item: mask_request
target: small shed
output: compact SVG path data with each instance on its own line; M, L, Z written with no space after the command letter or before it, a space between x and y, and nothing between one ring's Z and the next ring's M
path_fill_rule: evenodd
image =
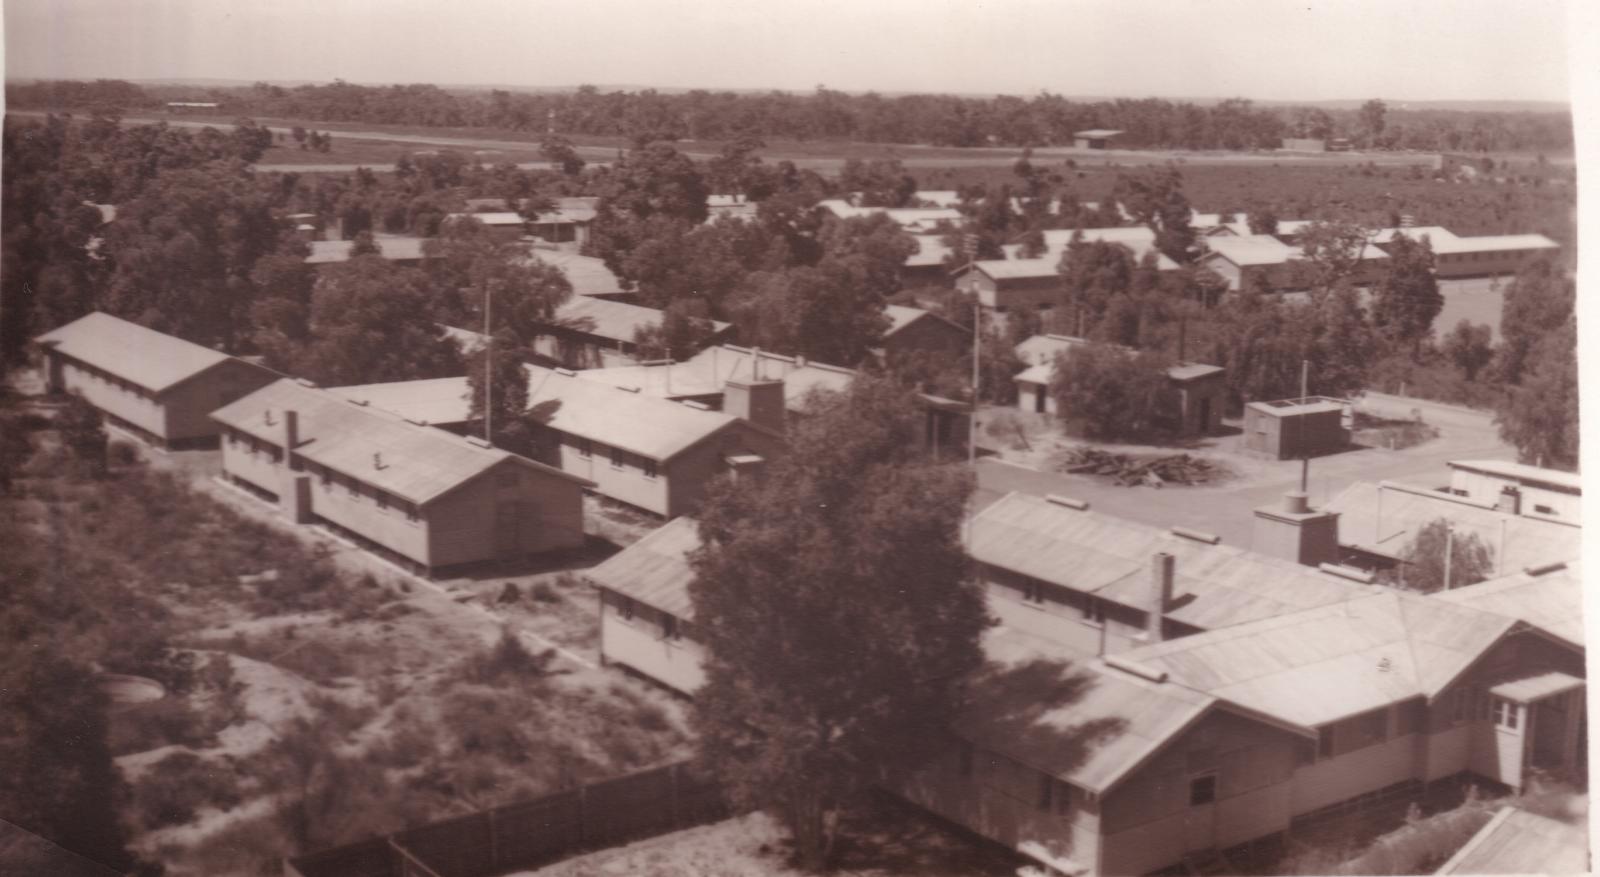
M1342 424L1347 401L1331 397L1310 396L1280 400L1250 403L1245 407L1244 444L1247 450L1276 459L1292 459L1331 453L1344 449L1349 443L1350 433Z
M1090 129L1074 132L1074 139L1075 147L1081 149L1091 149L1102 150L1110 148L1112 141L1124 132L1120 130L1110 129Z

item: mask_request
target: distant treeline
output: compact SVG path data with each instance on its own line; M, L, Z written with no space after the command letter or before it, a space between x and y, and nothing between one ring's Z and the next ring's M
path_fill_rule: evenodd
M1375 100L1359 110L1258 106L1245 99L1230 99L1210 106L1156 99L1081 102L1044 92L1034 97L848 94L820 87L811 94L692 91L667 95L653 90L604 92L587 84L572 92L449 91L429 84L365 86L343 82L287 88L263 83L231 88L143 87L117 79L90 82L54 81L7 85L6 101L16 107L155 109L170 101L216 101L222 114L316 121L494 129L627 138L721 140L752 136L775 140L826 140L966 146L1046 146L1071 144L1075 131L1100 127L1125 131L1119 143L1131 147L1202 149L1276 148L1283 137L1345 137L1362 146L1458 152L1572 149L1571 115L1564 112L1489 112L1391 108Z

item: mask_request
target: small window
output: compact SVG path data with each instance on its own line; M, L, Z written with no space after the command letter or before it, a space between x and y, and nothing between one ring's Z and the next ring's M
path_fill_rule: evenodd
M1037 580L1032 579L1028 579L1024 581L1023 597L1026 602L1041 604L1044 602L1043 583Z
M625 465L626 453L618 448L611 448L610 455L610 463L613 468L621 468Z
M634 602L631 598L624 596L620 596L619 613L624 620L632 620L635 616L635 606Z
M406 511L407 520L414 523L419 520L419 508L413 504L407 504Z
M1192 779L1190 785L1190 806L1200 806L1214 803L1216 794L1216 775L1211 774Z
M349 497L359 500L360 494L360 489L357 481L352 478L348 478L345 483Z
M588 458L592 456L592 444L590 440L586 438L576 438L575 445L578 455L583 458Z
M1083 615L1085 620L1095 624L1105 624L1105 618L1104 605L1099 599L1092 597L1085 597L1085 602L1083 610Z
M375 498L377 506L380 510L387 510L390 504L388 500L388 495L380 490L375 493Z
M1318 741L1301 738L1295 744L1295 764L1300 765L1306 765L1314 763L1317 759Z
M331 470L324 467L320 469L319 474L321 485L325 488L331 485L333 477Z
M642 469L645 477L653 479L657 477L657 461L647 458L641 458Z
M1513 730L1518 727L1520 705L1501 698L1494 698L1494 720L1497 725Z
M1551 507L1547 505L1535 504L1534 508L1535 512L1542 514L1554 515L1558 513Z
M680 639L678 620L675 616L663 613L662 620L663 638L669 640L676 640Z

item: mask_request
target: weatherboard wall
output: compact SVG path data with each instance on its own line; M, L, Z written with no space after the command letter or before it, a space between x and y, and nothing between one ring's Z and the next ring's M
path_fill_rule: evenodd
M101 370L78 362L57 352L47 350L46 355L50 362L49 373L52 389L78 394L94 407L155 437L166 439L166 419L165 410L154 394Z
M621 664L685 694L692 694L704 684L704 647L684 634L682 619L670 619L666 614L607 589L601 589L601 653L605 662Z
M159 403L165 411L164 437L170 443L209 439L218 435L219 425L209 417L210 413L278 379L279 375L267 369L236 359L227 359L198 375L171 388L159 397Z
M508 458L423 507L421 512L427 523L429 566L448 567L498 558L516 558L548 551L578 547L583 544L582 487L576 482L547 471L538 471Z

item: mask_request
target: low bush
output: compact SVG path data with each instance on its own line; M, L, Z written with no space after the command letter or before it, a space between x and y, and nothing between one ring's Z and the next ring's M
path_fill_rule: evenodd
M538 582L531 587L529 593L534 600L541 603L550 604L560 603L563 599L562 595L547 582Z
M231 759L224 759L219 763L209 762L187 752L178 752L168 756L150 767L134 786L134 801L140 822L147 830L188 823L193 820L199 807L212 806L225 810L237 806L241 800L237 773Z
M109 745L114 756L147 751L163 746L174 745L192 748L202 748L214 745L220 726L192 706L186 697L170 696L124 712L113 714L110 722Z

